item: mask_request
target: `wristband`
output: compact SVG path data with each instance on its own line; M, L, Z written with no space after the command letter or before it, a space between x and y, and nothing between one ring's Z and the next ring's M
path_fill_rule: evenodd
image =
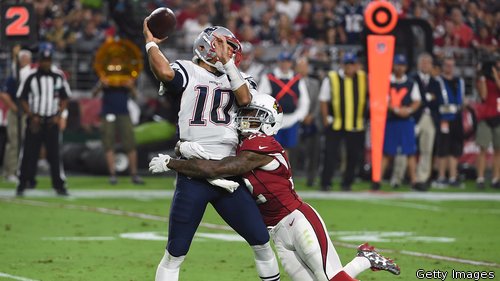
M242 86L245 82L240 72L236 66L233 59L230 59L227 63L223 65L225 71L229 79L231 90L235 91L236 90Z
M154 47L159 48L158 46L155 42L151 41L151 42L146 43L145 48L147 53L148 53L150 48Z

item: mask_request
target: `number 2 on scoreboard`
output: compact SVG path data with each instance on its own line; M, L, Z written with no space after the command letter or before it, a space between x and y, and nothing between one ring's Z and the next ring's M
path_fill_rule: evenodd
M29 12L27 8L22 6L17 6L15 7L11 7L7 9L5 15L6 19L12 19L16 17L6 28L6 36L26 36L30 34L30 28L28 24L29 18L30 17Z

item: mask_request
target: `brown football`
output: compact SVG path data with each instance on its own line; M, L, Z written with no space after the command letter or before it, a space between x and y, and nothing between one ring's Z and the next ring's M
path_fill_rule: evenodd
M147 24L148 27L155 38L162 39L172 34L175 29L176 23L176 17L171 9L165 7L161 7L154 10L149 17Z

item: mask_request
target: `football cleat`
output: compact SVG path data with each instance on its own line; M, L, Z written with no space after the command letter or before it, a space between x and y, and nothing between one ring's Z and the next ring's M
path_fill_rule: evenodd
M369 245L368 243L364 243L358 247L358 252L357 256L364 257L370 261L372 271L385 270L391 272L392 274L399 275L400 273L400 269L398 265L392 260L381 255L375 251L374 247Z

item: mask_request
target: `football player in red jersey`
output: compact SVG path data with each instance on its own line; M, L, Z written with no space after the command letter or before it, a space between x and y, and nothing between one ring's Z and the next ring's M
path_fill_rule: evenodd
M369 268L373 270L386 270L396 275L400 274L400 269L393 261L382 256L366 243L358 247L358 255L349 263L343 267L329 236L322 218L313 208L302 200L295 191L289 162L282 146L272 136L280 129L283 113L273 97L266 95L255 95L250 105L239 108L236 120L242 139L235 156L227 157L219 161L203 160L199 159L183 160L172 159L170 156L161 154L150 162L150 171L157 174L171 169L192 178L213 178L230 175L242 175L247 186L256 201L273 240L284 269L293 280L301 281L314 280L352 281L360 273ZM235 191L227 187L228 192Z

